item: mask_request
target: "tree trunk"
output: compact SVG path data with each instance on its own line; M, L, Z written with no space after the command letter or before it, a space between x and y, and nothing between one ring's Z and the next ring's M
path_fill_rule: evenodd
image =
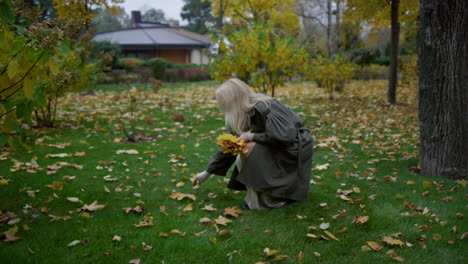
M332 12L331 1L333 0L327 0L327 29L326 27L327 33L327 41L328 57L330 57L333 55L331 35L332 19Z
M390 57L389 78L387 98L387 102L390 104L396 104L396 90L398 79L397 73L398 55L398 47L399 41L400 25L398 20L399 14L399 4L400 0L392 0L391 3L391 48Z
M334 52L338 53L339 49L340 35L340 31L341 15L340 4L340 0L337 0L336 3L336 18L335 31Z
M222 2L227 1L229 0L220 0L219 3L219 14L216 20L217 24L217 26L216 24L218 30L222 30L223 25L224 9L225 8L224 5L227 4Z
M422 174L433 176L440 176L450 178L465 178L468 174L468 84L467 80L468 72L468 32L465 27L468 23L468 1L450 0L420 0L420 21L418 45L419 105L420 135L420 165Z

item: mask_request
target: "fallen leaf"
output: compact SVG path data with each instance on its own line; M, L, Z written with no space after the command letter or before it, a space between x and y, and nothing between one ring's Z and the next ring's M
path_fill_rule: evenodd
M263 251L266 256L269 257L270 257L278 253L279 253L279 251L274 249L265 248Z
M154 225L153 221L154 219L152 215L151 217L151 213L147 213L143 218L138 224L134 224L135 227L141 227L152 226Z
M140 259L133 259L128 262L131 264L140 264Z
M66 199L71 202L74 202L75 203L80 201L79 198L75 197L67 197Z
M321 228L319 229L325 230L329 228L330 226L330 224L328 223L321 223L319 227Z
M116 235L114 235L114 238L113 236L112 241L115 241L120 242L121 241L121 237Z
M71 242L66 246L69 247L73 247L79 244L80 242L81 244L81 240L75 240Z
M191 199L192 200L196 200L196 196L192 194L184 194L179 192L175 192L173 193L169 196L169 197L173 199L181 200L185 198Z
M339 239L335 237L332 233L326 230L324 230L324 233L328 235L328 236L334 240L339 241L341 241Z
M391 246L395 246L396 245L402 247L404 246L404 243L400 240L392 238L393 237L384 236L382 240L384 242Z
M97 201L97 200L92 203L93 204L87 205L85 204L81 209L81 211L94 211L101 210L107 207L107 204L99 205Z
M215 211L219 210L217 209L212 206L212 204L208 205L207 205L202 208L202 210L209 211Z
M232 222L232 221L220 215L216 220L215 218L215 223L220 225L227 226L227 224Z
M369 216L359 216L358 218L356 215L352 223L353 224L358 225L362 225L368 221L369 220Z
M237 206L233 206L235 207L229 207L225 208L223 215L227 216L231 216L236 218L240 215L238 214L242 214L244 212Z
M117 149L116 154L130 154L132 155L139 154L139 151L134 149L129 149L127 150L118 150Z
M368 241L367 243L372 249L376 251L379 251L384 248L376 242L372 241Z
M201 218L199 221L199 223L206 223L211 222L211 219L210 218L204 217L205 218Z

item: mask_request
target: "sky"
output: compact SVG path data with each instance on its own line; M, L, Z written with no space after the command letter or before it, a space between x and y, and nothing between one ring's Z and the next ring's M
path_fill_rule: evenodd
M186 24L186 20L184 22L180 16L180 13L184 4L184 0L125 0L124 3L119 5L124 8L126 13L130 15L132 10L140 10L144 11L146 9L154 8L163 10L167 19L171 19L170 18L178 20L180 24Z

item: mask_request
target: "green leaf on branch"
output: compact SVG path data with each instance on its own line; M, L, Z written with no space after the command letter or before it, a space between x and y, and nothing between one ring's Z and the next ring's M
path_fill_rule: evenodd
M30 76L27 76L23 81L23 88L25 96L27 99L31 99L33 97L35 89L35 83Z
M13 23L15 19L15 17L12 9L11 8L11 2L10 0L6 0L2 2L0 2L0 20L4 20L10 23Z

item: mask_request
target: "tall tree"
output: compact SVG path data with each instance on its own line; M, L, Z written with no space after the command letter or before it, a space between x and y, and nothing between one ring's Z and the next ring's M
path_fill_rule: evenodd
M93 11L98 8L104 8L110 10L115 14L117 13L120 8L113 4L118 4L123 3L123 0L53 0L54 4L54 7L56 10L59 18L76 17L80 18L83 21L85 29L89 27L94 16Z
M99 8L94 11L95 15L92 21L91 25L95 28L97 32L107 31L120 29L124 28L128 28L130 23L130 19L123 9L119 10L117 16L108 10Z
M298 15L305 19L310 19L314 21L323 28L326 34L326 38L327 48L328 57L331 57L338 52L338 50L340 39L341 9L340 0L333 1L331 0L296 0L297 8L296 10ZM333 20L334 15L335 19Z
M391 104L396 103L397 71L398 47L401 22L407 27L412 27L417 20L418 10L418 0L407 0L403 1L397 0L391 0L387 1L379 0L369 0L365 1L359 0L348 0L346 3L346 9L345 13L347 21L362 22L366 22L374 28L379 29L385 28L391 25L391 61L389 69L389 77L387 102Z
M465 27L468 23L468 2L456 0L420 0L420 25L418 43L419 61L418 65L419 79L419 108L420 130L420 162L421 172L426 175L454 178L467 177L468 170L468 87L466 78L468 74L468 32Z
M396 94L397 80L398 52L400 29L400 24L398 20L399 15L399 6L400 0L392 0L391 3L391 44L390 57L389 78L387 96L387 102L391 104L396 104Z
M164 11L160 9L151 8L147 10L142 14L142 22L161 23L163 23L167 21L165 17L165 15Z
M185 4L182 9L181 16L183 20L187 20L188 24L185 28L190 31L202 34L206 34L208 32L208 28L206 26L205 22L214 23L215 19L212 12L212 8L210 2L198 0L184 0Z

